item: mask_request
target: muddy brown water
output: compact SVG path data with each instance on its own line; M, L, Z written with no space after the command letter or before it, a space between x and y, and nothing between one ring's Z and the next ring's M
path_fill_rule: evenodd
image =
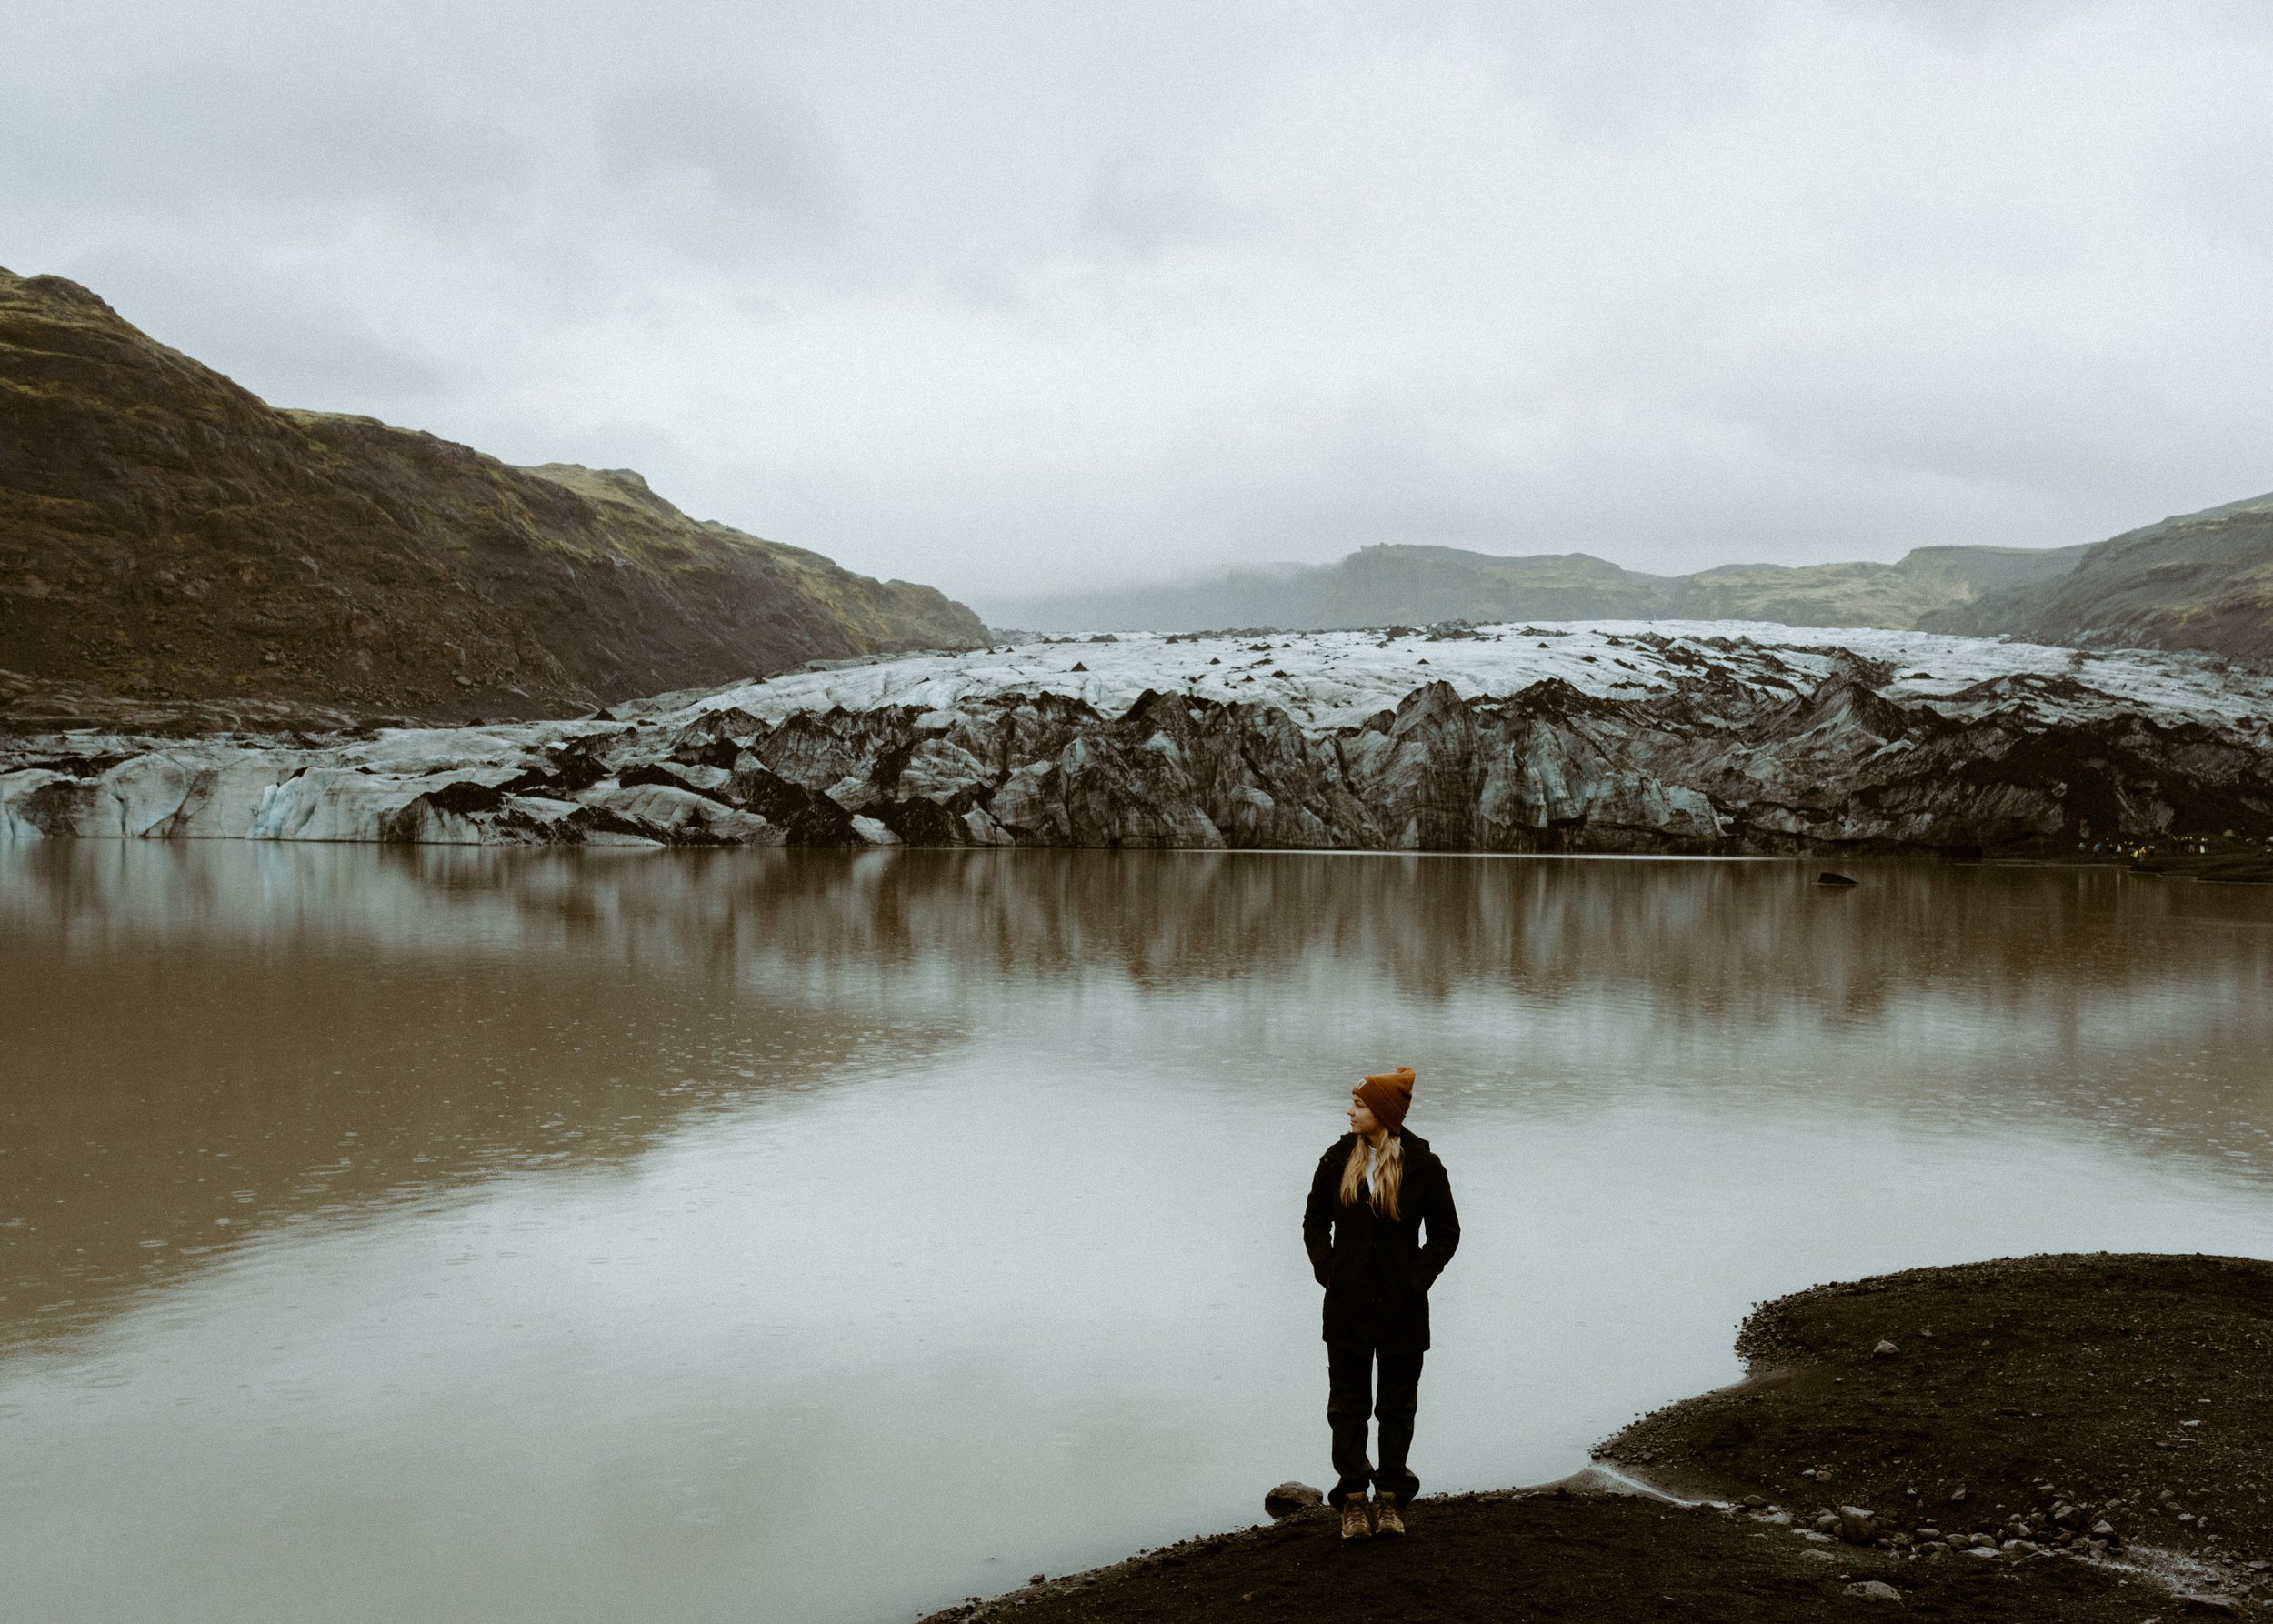
M1855 891L1818 889L1816 864L1130 853L579 854L58 841L0 848L0 1611L53 1621L886 1620L1255 1518L1269 1483L1327 1477L1317 1302L1296 1232L1303 1188L1357 1070L1406 1061L1421 1074L1414 1121L1450 1167L1468 1233L1437 1294L1415 1462L1431 1490L1557 1477L1635 1412L1735 1378L1730 1330L1753 1301L1824 1279L2001 1253L2102 1248L2273 1253L2273 888L2199 887L2089 869L1864 864Z

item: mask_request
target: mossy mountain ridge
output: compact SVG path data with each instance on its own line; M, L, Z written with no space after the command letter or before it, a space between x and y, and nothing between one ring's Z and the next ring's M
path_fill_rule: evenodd
M2273 493L2164 520L2098 543L2069 573L2008 588L1927 617L1922 629L1957 633L2005 634L2033 641L2087 647L2130 647L2201 650L2256 660L2273 659Z
M1643 575L1585 552L1501 556L1446 546L1391 544L1365 547L1331 566L1236 570L1209 581L994 605L992 618L1046 631L1147 630L1175 633L1228 627L1327 629L1384 626L1602 619L1763 621L1801 627L1870 627L1997 636L2077 647L2192 650L2252 660L2273 659L2273 494L2178 516L2102 541L2051 549L1947 545L1915 548L1898 562L1722 566L1683 576Z
M1799 627L1916 627L1929 615L2007 588L2063 574L2075 566L2088 548L2029 549L1984 546L1918 547L1898 563L1857 562L1811 566L1729 565L1676 576L1638 573L1584 552L1503 556L1441 546L1384 544L1362 548L1332 566L1235 571L1204 583L1038 599L998 606L993 618L1046 630L1149 630L1177 633L1231 625L1327 629L1465 620L1477 624L1607 618L1767 621Z
M822 659L985 642L976 616L930 586L860 576L814 553L691 518L655 494L637 473L557 465L522 469L439 437L363 417L274 408L214 370L144 336L92 292L63 278L0 273L0 670L20 674L15 691L60 684L136 701L285 702L442 719L561 715L638 694L716 684Z

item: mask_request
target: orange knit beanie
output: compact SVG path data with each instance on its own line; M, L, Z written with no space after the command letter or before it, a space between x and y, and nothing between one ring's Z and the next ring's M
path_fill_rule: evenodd
M1361 1085L1353 1090L1357 1098L1366 1105L1384 1128L1393 1133L1398 1131L1410 1106L1416 1075L1410 1068L1402 1066L1390 1072L1367 1075Z

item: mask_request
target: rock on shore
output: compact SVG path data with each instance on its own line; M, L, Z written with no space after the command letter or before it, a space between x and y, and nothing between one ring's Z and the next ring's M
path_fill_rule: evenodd
M1809 849L2039 851L2052 856L2208 838L2244 851L2273 839L2273 677L2202 656L2077 651L1902 632L1801 633L1756 625L1588 625L1177 638L1135 637L835 665L566 722L165 739L85 731L0 742L0 832L19 836L191 837L375 841L1777 853Z

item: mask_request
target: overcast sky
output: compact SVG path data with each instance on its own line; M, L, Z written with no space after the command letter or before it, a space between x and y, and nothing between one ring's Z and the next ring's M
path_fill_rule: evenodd
M1501 552L1587 550L1641 569L1884 556L1932 542L2063 545L2273 486L2273 7L2258 4L1427 4L1122 3L594 5L557 0L117 4L14 0L0 52L0 265L85 281L138 325L280 404L370 413L522 460L635 466L688 510L975 598L1189 575L1237 561L1327 560L1371 541L1430 541Z

